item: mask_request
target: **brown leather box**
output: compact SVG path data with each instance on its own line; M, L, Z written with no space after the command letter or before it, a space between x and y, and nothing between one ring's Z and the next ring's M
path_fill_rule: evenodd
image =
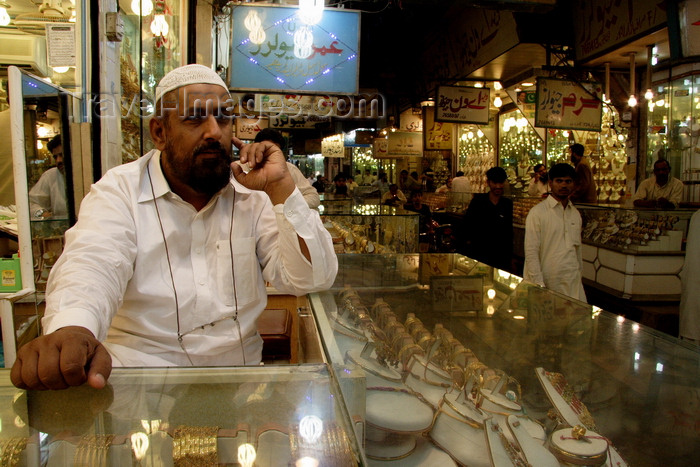
M265 309L258 320L257 324L258 330L263 340L263 345L262 356L263 360L285 359L289 360L292 356L291 348L292 328L292 316L288 309L279 308Z

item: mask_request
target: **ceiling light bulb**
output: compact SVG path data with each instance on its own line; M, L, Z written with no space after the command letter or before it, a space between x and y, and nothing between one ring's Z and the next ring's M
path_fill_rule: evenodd
M628 105L631 107L635 107L637 104L637 100L636 98L633 94L629 96Z
M153 4L151 0L132 0L131 4L131 8L133 13L141 16L149 16L153 9Z
M496 90L497 91L502 89L502 86L500 82L499 81L495 81L494 84L494 90Z
M500 97L498 96L497 95L494 99L493 103L495 107L501 107L502 103L502 101Z
M150 26L151 32L156 36L160 36L164 37L168 35L169 30L169 26L165 18L165 14L155 14L152 22Z
M299 7L298 16L302 22L308 25L313 25L319 23L323 14L324 4L324 0L299 0Z
M653 92L651 89L647 89L644 96L647 101L651 101L652 100L654 96L653 97Z
M6 7L2 6L4 7L0 7L0 26L8 26L12 20L7 12Z
M67 66L63 66L59 67L53 67L53 71L60 74L65 73L69 70L69 67Z

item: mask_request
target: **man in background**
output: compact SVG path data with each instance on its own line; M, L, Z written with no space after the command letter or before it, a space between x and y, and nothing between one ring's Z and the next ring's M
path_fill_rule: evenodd
M534 170L533 177L528 188L528 194L533 197L544 197L548 192L548 179L547 170L543 163L539 163L534 166Z
M455 176L452 180L452 192L467 193L471 192L471 185L469 181L468 177L466 177L463 171L457 171Z
M35 185L29 190L30 212L33 219L58 218L66 218L68 214L66 192L65 170L61 136L57 135L48 142L47 147L52 156L56 165L50 168L43 173Z
M465 234L465 255L494 267L507 271L512 270L513 224L513 204L511 199L503 197L505 182L508 176L502 167L493 167L486 172L487 182L489 193L476 193L470 203L464 217L464 226L462 230Z
M312 209L317 209L320 204L320 197L318 192L295 165L287 161L287 167L297 188L299 189L307 204ZM285 140L281 133L273 129L266 128L261 130L255 137L255 142L269 141L276 145L284 152Z
M672 209L677 207L681 200L683 191L683 182L676 178L670 175L671 169L670 163L664 159L660 159L654 162L653 171L654 175L641 182L632 199L634 206L641 207L667 209Z
M568 164L562 163L553 166L549 172L550 195L531 209L526 217L524 279L541 286L585 302L586 298L582 282L582 267L581 235L582 221L580 214L569 198L574 190L575 169Z
M597 203L597 189L593 177L591 169L587 161L584 160L584 146L576 142L569 147L571 160L575 168L575 188L569 199L575 203Z
M399 188L397 184L390 184L388 192L384 193L381 199L381 204L395 206L400 206L404 205L408 201L404 194Z

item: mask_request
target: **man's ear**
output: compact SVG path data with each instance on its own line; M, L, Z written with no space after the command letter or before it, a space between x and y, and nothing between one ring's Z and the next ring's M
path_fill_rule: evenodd
M162 117L152 117L149 123L149 128L152 140L154 144L158 150L163 151L165 147L166 140L165 129L165 123L164 119L167 118L167 115Z

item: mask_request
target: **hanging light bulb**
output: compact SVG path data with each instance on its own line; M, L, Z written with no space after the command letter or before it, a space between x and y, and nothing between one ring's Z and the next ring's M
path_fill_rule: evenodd
M494 97L493 105L498 108L500 108L502 104L502 101L499 95L496 95L495 99Z
M635 94L635 61L636 53L631 51L630 56L630 96L628 100L629 107L635 107L637 104L637 100Z
M637 100L633 93L629 98L628 101L628 106L631 107L635 107L637 104Z
M262 26L262 22L256 10L251 10L246 17L244 21L244 25L249 31L249 39L252 43L257 44L262 44L266 38L266 34Z
M298 17L305 25L314 25L320 22L323 14L324 4L324 0L299 0L299 6Z
M163 37L167 35L169 31L169 26L166 19L164 14L155 14L152 22L150 26L150 29L154 36L159 36Z
M494 84L494 90L498 91L502 89L502 86L500 82L499 81L495 81Z
M313 34L309 26L303 25L294 33L294 54L297 58L304 59L310 56L313 51L312 47L313 45Z
M153 10L153 4L151 0L132 0L131 4L131 8L134 14L142 16L146 16L150 15Z
M647 89L645 93L644 97L647 101L651 101L653 98L654 97L653 92L651 89Z
M11 23L11 19L7 11L8 8L10 8L10 5L5 2L0 2L0 26L7 26Z

